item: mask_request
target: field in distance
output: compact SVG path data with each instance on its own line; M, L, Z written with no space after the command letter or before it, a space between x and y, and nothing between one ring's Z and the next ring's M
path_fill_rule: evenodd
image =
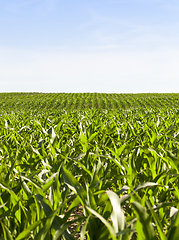
M137 108L177 108L179 105L179 94L175 93L167 94L148 93L144 94L118 94L96 93L0 93L0 108L7 110L5 111L12 110L26 109L26 108L34 110L35 109L39 111L56 110L74 110L102 109L113 110Z

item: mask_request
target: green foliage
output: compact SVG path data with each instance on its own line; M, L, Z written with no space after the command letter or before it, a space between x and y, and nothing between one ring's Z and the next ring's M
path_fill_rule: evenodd
M127 95L107 94L60 94L15 93L11 94L0 94L0 103L1 107L0 118L0 232L0 240L15 239L55 240L62 239L124 240L161 239L177 240L179 236L179 146L179 128L178 109L174 107L178 100L178 94L131 94Z
M104 93L0 93L0 108L6 112L10 112L15 110L19 111L20 108L22 111L31 110L37 113L42 112L46 112L60 110L93 110L97 109L104 110L104 109L109 110L127 110L132 108L137 109L141 108L146 109L156 109L160 108L164 109L173 108L177 108L179 103L179 94L176 93L168 94L147 93L143 94L118 94L114 93L110 94Z

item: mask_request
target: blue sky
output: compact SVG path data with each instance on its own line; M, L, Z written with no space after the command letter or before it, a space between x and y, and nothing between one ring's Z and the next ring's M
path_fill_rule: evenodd
M179 92L179 18L179 1L172 0L54 0L0 0L0 92L106 92L127 93L150 92Z

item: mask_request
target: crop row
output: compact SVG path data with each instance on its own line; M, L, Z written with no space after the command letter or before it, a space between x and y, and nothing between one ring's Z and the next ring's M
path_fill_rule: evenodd
M147 109L151 108L155 109L160 108L176 108L179 106L179 94L117 94L95 93L0 93L0 108L6 111L22 110L29 109L38 111L59 110L74 110L79 109L83 110L96 109L105 109L109 110L120 109L125 110L133 108L143 108Z
M38 240L49 239L92 239L105 240L144 239L151 240L162 239L177 240L179 235L179 215L178 211L179 201L179 113L177 109L159 110L136 109L125 111L105 111L97 110L79 111L57 111L52 114L44 112L30 112L26 109L22 112L1 113L0 120L0 239L33 239Z

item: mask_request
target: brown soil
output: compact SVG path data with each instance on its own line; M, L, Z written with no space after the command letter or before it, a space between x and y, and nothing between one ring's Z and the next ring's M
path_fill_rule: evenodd
M78 240L80 240L80 232L83 225L83 223L81 224L80 231L76 233L75 232L76 228L78 224L78 222L76 222L72 224L68 227L69 231L73 234L74 232L74 237ZM83 207L81 206L79 206L78 209L75 210L68 220L69 221L73 220L75 218L74 214L75 215L83 216ZM86 239L85 237L84 239Z

